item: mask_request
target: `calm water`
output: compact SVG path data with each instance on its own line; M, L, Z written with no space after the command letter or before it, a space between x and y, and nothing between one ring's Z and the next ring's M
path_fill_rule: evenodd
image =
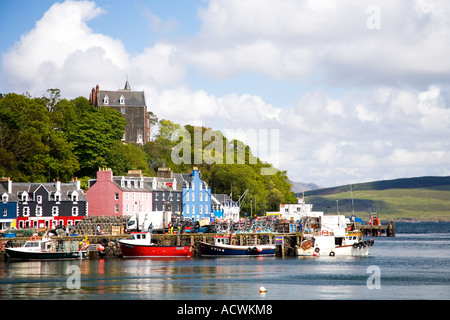
M0 299L119 299L124 300L147 299L218 300L266 299L270 300L313 299L404 299L450 299L450 223L396 223L396 238L376 238L369 257L322 257L316 258L304 257L226 258L161 259L123 260L119 258L110 258L103 260L36 262L0 262ZM267 289L266 295L258 292L262 285Z

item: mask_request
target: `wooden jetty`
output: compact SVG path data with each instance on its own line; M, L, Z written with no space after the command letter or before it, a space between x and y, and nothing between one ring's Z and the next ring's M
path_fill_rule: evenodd
M361 230L363 236L370 236L375 237L380 236L395 237L395 224L392 222L389 223L384 225L363 225L356 223L356 224L355 228Z

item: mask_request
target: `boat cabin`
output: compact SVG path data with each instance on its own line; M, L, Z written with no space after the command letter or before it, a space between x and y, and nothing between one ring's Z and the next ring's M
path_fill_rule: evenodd
M230 243L230 237L228 236L215 236L214 239L214 244L217 245L229 245Z
M131 233L132 239L137 240L141 240L150 239L151 237L149 233L147 232L133 232Z

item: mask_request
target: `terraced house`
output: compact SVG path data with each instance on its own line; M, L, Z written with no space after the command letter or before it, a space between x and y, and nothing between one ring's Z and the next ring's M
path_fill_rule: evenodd
M194 221L205 219L209 220L214 219L214 215L211 211L211 189L206 182L202 180L198 169L194 167L191 174L175 174L178 184L182 186L182 213L184 218L190 218Z
M15 215L15 225L18 229L27 228L54 228L58 226L72 226L88 214L88 207L86 197L83 191L80 187L80 181L73 181L69 183L62 183L58 181L51 183L17 183L10 181L8 183L8 193L3 193L2 197L3 203L7 205L10 201L15 203L16 210Z
M17 207L18 197L12 193L12 181L8 178L0 178L0 194L1 198L0 207L0 230L1 232L15 226L17 215Z
M93 179L89 180L89 188L86 193L89 203L90 215L97 215L120 216L132 215L143 212L162 211L170 211L176 213L180 212L181 208L181 189L170 170L168 176L159 173L157 177L144 177L140 170L130 170L126 176L114 176L112 170L108 168L102 168L97 173L97 179Z

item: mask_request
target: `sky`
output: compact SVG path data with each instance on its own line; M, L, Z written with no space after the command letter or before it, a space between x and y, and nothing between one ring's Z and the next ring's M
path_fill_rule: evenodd
M254 154L286 171L290 179L326 187L395 178L450 175L450 2L427 0L338 0L164 0L100 0L94 1L0 0L0 93L28 93L34 96L43 96L49 88L60 88L62 97L70 99L80 96L88 98L91 88L98 84L104 90L122 89L127 78L132 90L144 91L148 108L159 118L182 124L200 125L224 132L227 138L257 136L248 140Z

